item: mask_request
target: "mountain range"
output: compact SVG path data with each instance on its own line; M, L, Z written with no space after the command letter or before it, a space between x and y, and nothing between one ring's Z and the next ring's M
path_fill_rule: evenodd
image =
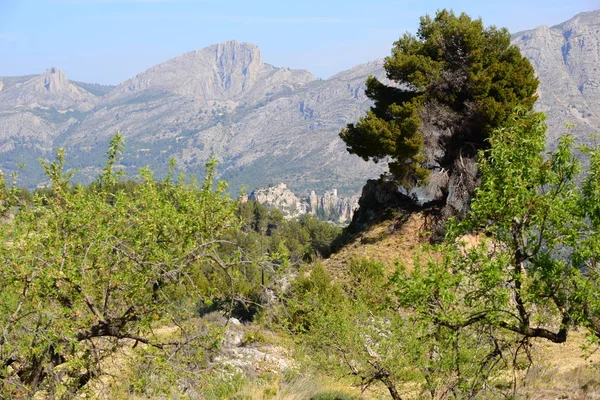
M148 165L160 175L165 173L170 158L175 158L179 167L188 174L201 174L206 161L213 156L218 159L220 177L229 180L233 193L245 184L252 188L284 182L296 193L306 195L312 190L322 191L337 188L341 194L348 195L357 193L367 179L377 177L386 165L369 163L347 153L338 133L348 123L357 121L372 104L364 93L366 79L370 74L385 80L383 60L376 60L337 74L326 80L317 79L308 71L274 67L262 61L259 48L252 44L230 41L187 53L155 66L116 86L108 86L70 81L60 69L50 68L42 74L17 77L0 77L0 169L8 174L20 168L18 184L33 187L46 181L37 158L50 159L58 147L66 147L69 166L78 170L77 179L85 182L94 178L102 165L109 140L120 129L127 143L122 166L133 175L140 166ZM580 14L557 26L543 26L513 35L513 41L531 61L540 79L538 110L547 112L549 130L548 147L554 147L559 136L566 132L565 123L576 124L571 130L578 142L587 143L600 129L600 10Z

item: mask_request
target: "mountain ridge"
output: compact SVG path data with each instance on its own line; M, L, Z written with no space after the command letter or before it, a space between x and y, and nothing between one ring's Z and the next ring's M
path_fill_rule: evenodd
M89 111L95 107L98 99L92 94L69 81L63 71L53 67L51 67L41 74L22 81L17 81L11 85L3 88L0 92L0 101L3 105L22 106L37 106L59 108L74 108L83 111Z
M308 71L274 67L264 62L257 46L249 43L229 41L192 51L158 64L113 87L70 81L57 72L55 86L72 95L58 99L55 104L22 100L20 105L13 98L29 98L6 94L31 86L30 94L36 94L43 76L0 77L0 168L8 172L16 170L19 163L40 158L50 158L57 147L65 147L70 166L79 169L78 180L88 181L96 175L104 161L104 153L111 136L119 129L127 139L123 167L134 174L138 167L146 165L163 174L170 157L175 157L179 168L190 174L201 174L206 161L213 155L220 161L220 177L230 180L232 192L243 186L264 187L277 182L286 182L295 193L306 196L314 189L321 192L337 187L342 195L356 194L367 179L375 178L385 170L385 164L371 164L347 153L337 133L349 123L357 121L372 104L364 93L366 76L374 75L380 79L386 78L381 59L362 64L336 74L325 80L317 79ZM600 79L598 66L600 10L581 14L553 27L542 26L513 35L513 41L531 61L540 79L540 98L535 108L548 113L549 149L553 147L559 135L564 133L563 122L578 124L571 131L579 142L586 143L600 128L600 95L596 95ZM39 164L29 161L25 169L21 170L21 183L30 187L44 180Z
M202 49L188 52L154 66L132 78L121 83L115 89L109 93L108 100L115 96L126 96L134 92L142 91L149 88L160 88L180 95L209 100L223 100L238 97L243 93L251 89L259 82L272 80L275 85L288 83L292 85L297 85L317 79L310 72L302 70L291 70L287 68L279 68L263 63L259 48L253 44L233 40L212 45Z

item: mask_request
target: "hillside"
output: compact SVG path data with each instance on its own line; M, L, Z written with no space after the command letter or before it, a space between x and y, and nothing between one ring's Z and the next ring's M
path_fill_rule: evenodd
M519 384L516 390L516 398L547 400L554 399L600 399L600 383L597 378L600 365L600 354L596 351L588 357L585 347L587 343L585 330L581 329L571 333L565 343L558 344L542 339L532 340L531 353L534 363L532 367L519 372ZM430 235L428 231L427 215L419 212L372 224L364 231L356 235L340 249L329 258L323 261L323 265L337 281L347 281L349 273L348 267L353 261L366 259L384 264L388 274L392 274L399 264L411 270L417 260L424 264L430 259L440 259L439 255L432 252L427 246ZM380 398L378 391L368 391L362 394L366 400ZM475 245L479 242L478 238L469 236L462 239L471 245ZM484 399L495 399L495 395L489 394ZM403 390L410 394L410 383ZM422 398L409 395L406 398Z
M375 136L374 153L404 156L385 147L410 147L417 165L426 153L449 183L432 202L404 193L397 180L363 178L380 167L362 163L346 152L336 132L368 107L363 78L374 70L383 81L381 61L358 66L322 82L307 72L273 67L263 62L258 47L246 43L228 42L187 53L152 68L114 87L69 81L63 72L52 67L42 75L3 79L1 123L22 117L20 130L3 137L5 159L13 162L23 150L47 156L57 144L68 148L67 162L82 169L78 179L90 179L104 163L95 183L73 188L69 173L62 174L63 158L44 167L53 184L33 195L0 179L0 398L146 398L354 400L363 399L600 399L600 263L600 144L587 152L592 162L582 169L567 140L553 155L545 151L556 144L558 127L547 136L543 115L532 112L537 84L532 66L509 43L507 31L483 29L479 21L441 9L432 22L422 17L418 58L409 57L416 40L407 35L385 68L390 76L425 76L432 82L403 81L428 96L370 83L369 92L377 102L363 123L376 122L355 137L359 147ZM592 84L595 77L576 79L577 72L597 68L585 60L575 69L544 66L555 50L552 40L567 29L585 31L591 12L551 29L538 42L533 32L516 35L544 81L563 68L556 84ZM208 156L220 159L221 177L229 177L234 185L281 179L294 184L264 185L247 196L229 196L225 182L216 180L216 162L209 162L201 182L183 173L160 180L173 154L184 171L199 172ZM580 98L542 86L538 106L559 114ZM470 212L451 218L443 209L457 192ZM305 192L321 184L350 191L353 185L364 186L359 200L335 190ZM516 110L488 130L478 123L503 110ZM576 135L585 140L593 125L577 126ZM506 108L489 108L522 91ZM145 169L137 180L135 167L148 164L158 173ZM343 229L333 224L351 217L352 224ZM593 91L577 90L592 105ZM428 122L438 131L426 137ZM111 129L125 132L111 139ZM129 147L121 159L124 138ZM425 175L415 185L428 183ZM328 223L311 216L329 217Z

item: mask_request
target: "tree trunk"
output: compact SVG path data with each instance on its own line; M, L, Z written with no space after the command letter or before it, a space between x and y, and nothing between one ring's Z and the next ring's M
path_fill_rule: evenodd
M395 385L392 381L389 376L385 376L381 378L381 380L386 386L393 400L402 400L402 399Z

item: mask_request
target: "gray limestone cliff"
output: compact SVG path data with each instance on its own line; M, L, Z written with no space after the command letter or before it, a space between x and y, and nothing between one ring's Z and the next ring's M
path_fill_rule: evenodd
M307 204L294 194L285 184L282 183L272 187L256 189L250 193L247 200L255 201L266 206L279 209L283 214L286 219L296 218L307 213Z
M517 45L533 65L540 80L539 93L540 97L535 108L547 114L548 134L548 146L553 149L559 137L568 132L564 126L567 122L576 126L570 130L578 143L590 143L592 136L600 131L600 10L579 14L564 23L551 27L545 25L513 35L513 44Z
M239 104L247 102L252 103L261 97L291 90L317 79L308 71L274 67L263 62L259 48L252 44L235 41L230 41L210 46L203 49L186 53L153 67L131 79L122 83L106 97L107 103L119 98L134 96L146 90L163 91L204 101L224 101L229 100Z
M348 197L339 197L336 189L324 192L323 196L318 196L313 190L308 198L308 212L313 215L321 219L334 221L340 223L346 223L352 220L355 211L358 207L358 202L359 196L356 195Z
M310 195L305 198L300 198L289 189L285 184L282 183L272 187L256 189L248 196L248 200L256 201L264 205L281 210L285 218L290 219L299 217L305 214L310 214L322 220L330 221L339 224L346 224L351 221L355 211L358 207L358 202L359 196L342 197L338 196L337 190L326 191L321 197L315 191L311 191Z
M341 193L355 193L366 179L378 176L385 166L367 163L347 153L338 133L348 123L357 120L371 104L364 94L364 81L369 74L382 75L381 61L357 67L326 80L319 80L306 71L275 67L263 62L259 49L253 44L231 41L187 53L149 69L115 87L68 81L60 71L51 69L42 75L18 77L0 77L3 87L0 93L0 168L9 173L18 169L19 163L27 164L19 173L19 184L31 187L45 180L37 158L52 158L57 147L66 147L69 164L79 170L76 179L83 182L92 180L100 171L109 139L119 129L126 138L124 158L128 173L135 174L140 166L149 166L160 175L164 173L169 159L174 157L182 171L194 175L203 173L205 162L213 156L218 158L220 178L227 179L234 193L242 186L260 187L274 181L288 182L294 191L306 196L313 189L339 188Z
M100 102L100 98L69 81L63 71L55 68L49 68L43 74L18 77L0 77L0 169L8 173L18 171L20 185L34 186L44 180L40 166L37 160L41 157L49 157L56 148L58 138L78 123L78 119L87 114ZM25 164L25 168L20 169L19 164Z

